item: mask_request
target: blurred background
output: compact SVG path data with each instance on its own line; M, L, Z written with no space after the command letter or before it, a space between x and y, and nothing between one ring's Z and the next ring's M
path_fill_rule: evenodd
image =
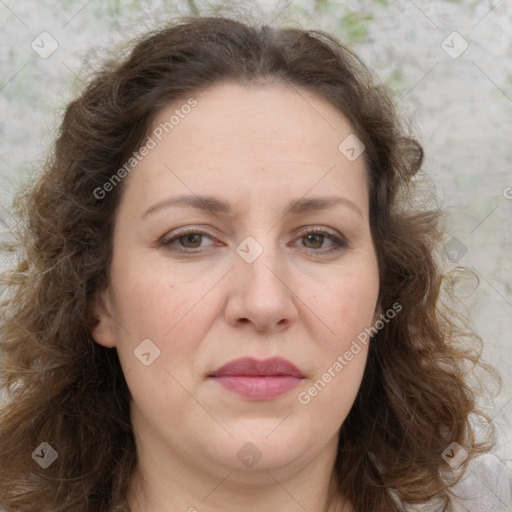
M284 24L320 29L333 33L354 50L392 92L397 108L407 121L410 131L424 146L426 156L421 176L427 179L425 194L435 193L441 206L447 209L446 222L447 236L442 255L446 269L449 292L470 312L474 328L484 341L483 358L498 369L503 379L502 392L486 405L498 429L498 443L494 452L512 469L512 34L512 0L459 1L403 0L351 1L296 1L220 2L200 0L177 1L97 0L0 0L0 228L5 236L14 221L10 213L12 194L39 166L54 138L65 105L74 95L75 87L80 84L84 61L93 62L109 48L163 22L188 13L211 14L241 8L256 11L269 24Z

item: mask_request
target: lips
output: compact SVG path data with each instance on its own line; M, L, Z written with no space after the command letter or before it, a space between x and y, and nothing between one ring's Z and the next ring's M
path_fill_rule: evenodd
M270 358L263 360L259 360L247 357L234 360L226 364L211 374L213 377L236 376L242 375L247 376L291 376L304 378L303 374L294 364L283 358L278 357Z
M294 364L287 360L279 357L262 360L251 358L243 358L234 360L224 365L209 375L211 379L221 385L224 389L249 399L258 400L268 400L285 394L297 386L305 376Z

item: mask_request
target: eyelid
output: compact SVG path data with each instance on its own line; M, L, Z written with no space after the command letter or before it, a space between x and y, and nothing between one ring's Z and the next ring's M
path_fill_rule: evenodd
M319 233L327 235L334 237L345 238L341 234L331 228L325 226L315 225L308 225L297 229L296 232L300 233L300 237L312 233Z

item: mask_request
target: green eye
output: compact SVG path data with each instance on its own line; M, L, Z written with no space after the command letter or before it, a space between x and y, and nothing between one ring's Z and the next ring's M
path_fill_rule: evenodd
M179 240L181 245L184 247L191 248L196 248L201 246L202 236L204 235L197 233L192 233L194 234L189 234L178 238L177 240Z
M348 248L348 243L344 238L337 236L332 233L315 228L308 228L305 233L300 238L303 242L305 248L316 253L329 253L339 251ZM330 246L322 248L322 246L326 239L331 242Z
M320 234L307 234L309 235L305 235L301 238L306 242L311 242L312 246L307 247L309 248L315 249L319 249L322 247L324 240L324 235Z
M182 230L169 237L165 237L160 240L160 245L176 252L190 253L203 252L204 249L210 246L222 245L215 241L213 237L204 232L200 231L196 228L191 227ZM332 233L315 228L309 228L296 240L301 240L304 248L314 253L321 254L326 254L342 250L348 248L348 244L345 239ZM206 239L210 239L213 243L205 244L201 243ZM326 241L330 242L329 246L323 247Z
M170 237L165 237L160 241L160 245L179 252L198 252L193 250L199 250L210 245L215 245L215 243L206 245L202 244L204 238L212 240L214 239L206 233L200 231L195 228L189 228L180 231Z

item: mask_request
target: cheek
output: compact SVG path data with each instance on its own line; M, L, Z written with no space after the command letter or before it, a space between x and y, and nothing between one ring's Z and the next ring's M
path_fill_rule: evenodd
M379 287L378 273L376 269L369 267L363 272L346 273L341 275L339 279L332 279L322 291L313 295L311 308L318 312L320 317L329 328L329 344L336 348L343 349L347 342L355 337L373 322L377 302Z
M147 268L140 271L136 271L143 266L134 261L131 266L118 266L129 270L124 275L115 275L115 287L116 291L115 302L118 306L116 313L124 323L125 331L129 331L133 338L148 337L163 342L175 332L188 323L191 316L197 318L205 300L205 291L210 287L206 279L179 279L180 272L173 268Z
M299 404L312 414L321 416L323 424L335 429L343 422L352 407L361 383L367 360L368 346L372 341L368 334L372 325L378 292L378 283L373 279L345 279L338 283L338 287L326 291L326 298L315 305L322 314L322 320L329 326L328 335L316 336L312 360L313 376L308 384L297 397Z
M311 309L318 311L322 321L328 328L323 336L316 335L315 358L311 361L314 369L313 387L306 391L306 395L301 403L314 400L323 413L338 418L348 413L359 388L365 368L369 343L371 342L370 329L374 324L374 318L379 289L378 266L368 264L357 271L342 273L339 279L332 279L322 293L316 295L311 304Z
M320 417L322 421L316 428L320 429L327 428L335 432L345 420L353 405L360 387L366 363L367 353L367 347L363 346L358 353L354 355L350 361L346 360L342 352L339 359L333 358L319 375L298 397L299 402L306 412L316 417Z
M178 282L171 276L167 278L165 272L152 273L148 271L137 273L131 273L131 278L119 276L116 288L119 320L117 331L117 349L127 384L136 407L146 419L152 418L152 422L157 423L165 416L167 425L179 428L182 419L179 413L192 408L194 404L186 390L193 389L195 373L191 371L191 362L197 360L197 352L201 342L209 328L209 319L212 314L208 296L205 297L205 282ZM145 364L142 355L149 353L149 365ZM142 343L146 343L144 350L138 350ZM147 340L155 345L148 344Z

